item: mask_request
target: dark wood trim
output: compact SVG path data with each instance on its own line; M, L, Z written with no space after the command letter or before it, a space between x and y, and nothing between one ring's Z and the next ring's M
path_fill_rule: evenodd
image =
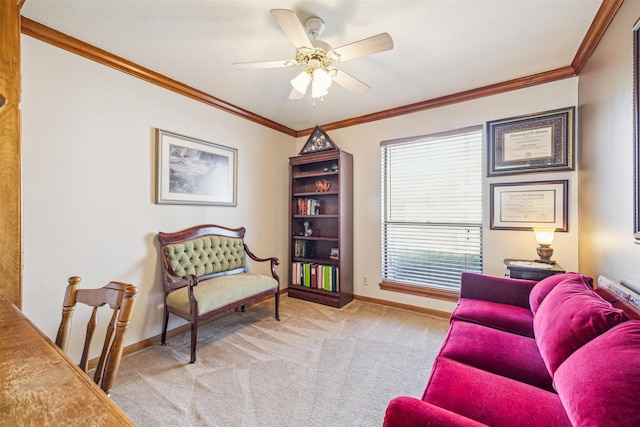
M591 55L597 46L624 0L603 0L601 5L571 64L576 74L580 73Z
M282 125L222 100L211 95L170 78L118 56L29 19L21 16L22 33L42 41L123 72L179 94L254 122L291 136L296 136L295 131Z
M458 103L486 97L506 92L552 82L577 76L573 68L569 66L536 74L486 86L408 105L328 124L321 125L322 129L326 131L338 129L390 118L445 106ZM311 128L296 132L298 137L311 134L314 129Z
M391 301L377 299L363 296L359 295L354 295L354 299L362 301L405 310L434 316L441 318L448 319L450 318L451 313L448 312L411 305L404 304Z
M379 285L380 289L383 290L408 294L413 295L454 302L458 301L460 296L459 292L450 291L433 288L429 288L421 286L410 285L406 284L386 281L382 281Z

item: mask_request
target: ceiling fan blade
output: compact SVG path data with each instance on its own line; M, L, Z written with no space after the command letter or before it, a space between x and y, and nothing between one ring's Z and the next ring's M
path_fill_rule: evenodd
M293 88L288 98L290 100L296 100L301 99L303 98L305 94L301 93L297 90L294 88Z
M333 77L333 81L337 83L356 94L362 96L367 94L371 92L372 88L349 74L341 70L338 70L336 75Z
M344 61L392 49L394 45L391 36L387 33L384 33L343 46L332 50L340 54L340 61Z
M270 13L297 49L304 46L308 47L312 47L312 44L303 26L293 11L284 9L272 9Z
M238 69L261 69L274 68L287 67L288 65L286 64L287 60L279 60L277 61L268 61L252 62L248 62L234 63L233 66Z

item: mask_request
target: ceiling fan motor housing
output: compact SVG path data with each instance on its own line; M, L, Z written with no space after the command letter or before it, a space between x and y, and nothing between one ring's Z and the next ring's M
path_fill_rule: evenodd
M314 17L310 17L305 21L304 25L305 29L312 39L319 37L323 31L325 27L324 23L321 18Z

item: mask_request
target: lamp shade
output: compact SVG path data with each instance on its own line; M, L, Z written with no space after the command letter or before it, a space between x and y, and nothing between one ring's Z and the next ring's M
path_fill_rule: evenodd
M302 71L298 76L291 80L291 84L293 88L301 94L305 94L308 86L312 79L310 75L306 71Z
M554 235L555 229L553 228L534 228L533 231L534 231L536 240L539 245L547 245L545 246L551 245L554 239Z
M328 93L328 89L331 85L332 79L329 75L325 70L321 68L317 68L313 73L312 92L312 98L316 98L324 96Z

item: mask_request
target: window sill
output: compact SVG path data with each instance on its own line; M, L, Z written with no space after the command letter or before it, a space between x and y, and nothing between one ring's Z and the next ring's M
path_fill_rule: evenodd
M429 288L422 286L411 285L394 282L382 281L379 285L380 289L383 290L408 294L419 296L432 298L446 301L457 302L459 299L460 293L455 291L451 291L434 288Z

